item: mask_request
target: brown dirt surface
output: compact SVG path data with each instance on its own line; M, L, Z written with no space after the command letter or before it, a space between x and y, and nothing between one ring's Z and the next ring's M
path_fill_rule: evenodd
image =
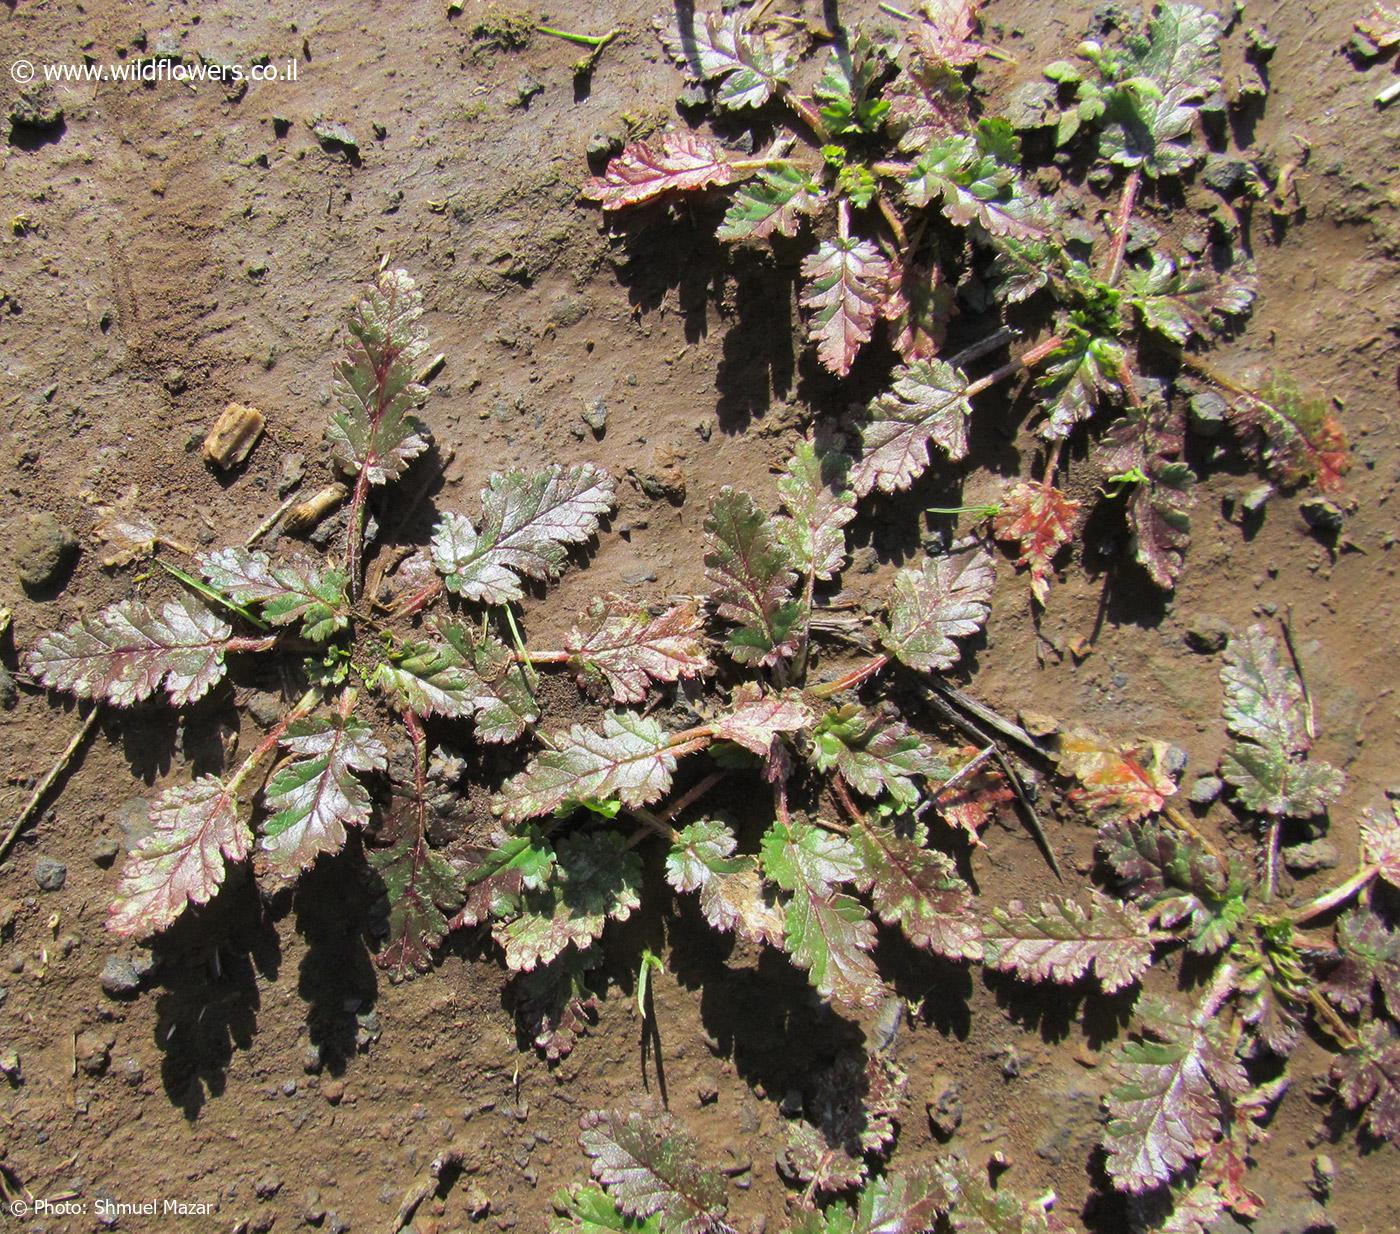
M168 538L194 546L240 541L276 507L285 456L305 455L304 495L332 479L323 436L332 364L347 307L385 257L413 272L424 292L433 351L447 356L426 412L447 465L442 483L407 521L420 540L432 508L467 508L490 471L547 460L600 462L621 478L619 509L598 542L526 616L532 639L549 646L592 595L612 590L647 596L703 591L701 520L723 483L774 500L774 474L811 418L859 396L814 370L798 343L793 267L721 252L702 226L673 223L638 236L631 260L577 197L591 135L668 117L680 82L649 31L650 4L600 0L553 14L554 24L592 32L622 27L585 86L570 71L580 49L545 36L508 51L472 38L483 5L412 4L20 3L0 12L0 63L106 61L167 47L226 63L299 60L298 79L247 87L65 83L60 129L0 148L1 546L16 543L33 511L52 511L82 544L71 579L34 597L4 560L0 602L14 612L4 663L44 632L129 594L161 595L169 583L149 566L103 569L93 504L133 498ZM0 868L0 1052L17 1052L22 1074L0 1085L0 1170L35 1196L210 1204L212 1216L122 1216L117 1229L389 1230L402 1196L446 1147L464 1148L462 1173L414 1219L417 1233L546 1228L553 1190L586 1172L574 1138L581 1113L664 1094L710 1158L733 1167L740 1229L777 1229L789 1191L774 1167L785 1097L860 1036L861 1027L824 1009L781 956L720 947L690 905L639 917L609 932L610 993L593 1028L564 1062L550 1065L517 1036L503 968L485 937L455 937L428 976L394 986L374 967L359 846L317 867L295 892L263 899L245 878L159 942L159 966L133 998L106 998L98 979L109 956L131 954L102 929L123 805L215 765L234 739L247 749L260 731L223 701L175 715L153 707L106 718L69 779ZM1335 397L1357 453L1335 551L1309 534L1294 497L1278 495L1243 529L1225 510L1257 477L1210 467L1197 500L1185 576L1168 600L1131 572L1105 570L1096 537L1076 544L1036 634L1025 579L1005 564L967 689L1010 716L1025 707L1113 733L1151 733L1187 751L1187 786L1223 748L1217 662L1188 649L1184 631L1205 616L1238 626L1288 610L1318 709L1321 755L1347 771L1347 791L1330 815L1343 872L1355 861L1358 813L1394 787L1400 650L1395 523L1400 111L1371 105L1393 67L1358 68L1343 52L1362 4L1260 0L1247 15L1278 39L1263 116L1230 139L1305 160L1296 183L1305 211L1281 229L1258 210L1248 226L1261 292L1246 333L1218 356L1231 373L1275 363ZM890 938L880 964L923 1009L894 1047L910 1078L896 1163L942 1153L923 1108L948 1080L960 1085L965 1117L952 1145L980 1161L999 1151L1020 1194L1055 1191L1065 1217L1100 1230L1124 1229L1122 1208L1090 1197L1105 1183L1096 1149L1105 1050L1126 1024L1125 999L1038 989L912 952ZM1337 1166L1327 1213L1342 1231L1400 1229L1394 1151L1327 1117L1327 1041L1305 1038L1253 1181L1271 1207L1257 1230L1300 1230L1315 1154ZM990 0L983 24L1015 59L986 63L981 79L1000 93L1075 45L1089 5ZM73 709L22 683L18 706L0 714L8 819L81 722ZM880 595L895 566L919 552L919 504L877 500L856 523L853 599ZM982 414L988 441L964 490L940 472L917 490L922 506L978 500L1031 449L1016 401ZM1054 880L1015 820L992 828L974 866L978 891L993 903L1045 893ZM246 467L220 478L199 458L204 432L229 400L260 408L268 428ZM1094 832L1048 797L1041 808L1071 885L1091 871ZM645 1051L632 988L642 945L666 960L653 985L660 1046ZM312 124L342 123L358 141L358 158L321 147ZM649 498L639 478L679 470L685 499ZM67 865L62 890L40 892L33 871L41 856ZM92 1211L4 1228L92 1230ZM606 434L597 440L580 415L595 398L607 404ZM1200 825L1245 848L1219 804ZM659 853L646 850L648 886L665 903ZM1068 460L1071 488L1099 482Z

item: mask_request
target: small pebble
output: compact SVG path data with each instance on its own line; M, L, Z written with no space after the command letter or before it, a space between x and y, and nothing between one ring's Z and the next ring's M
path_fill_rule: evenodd
M1223 781L1219 777L1211 775L1202 775L1197 778L1190 791L1188 798L1192 804L1204 806L1214 802L1220 795L1224 787Z
M90 850L90 858L94 863L103 868L111 866L121 851L121 844L113 838L107 837L96 841Z
M79 545L75 534L51 513L42 512L29 516L15 546L16 573L23 588L30 593L47 593L65 580L77 556Z
M35 881L41 890L47 892L55 892L62 889L66 880L66 865L52 858L44 856L37 860L34 872Z

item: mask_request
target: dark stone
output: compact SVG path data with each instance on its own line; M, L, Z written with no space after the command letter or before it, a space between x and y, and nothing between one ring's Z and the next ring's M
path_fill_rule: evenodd
M1214 654L1223 650L1228 643L1232 631L1230 625L1221 618L1206 614L1193 617L1185 632L1185 642L1192 650L1201 654Z
M34 872L35 881L41 890L47 892L55 892L62 889L66 880L66 865L52 858L44 856L37 860Z
M29 515L25 530L20 535L15 552L15 560L19 581L28 593L46 592L63 583L77 556L78 544L77 537L50 512Z

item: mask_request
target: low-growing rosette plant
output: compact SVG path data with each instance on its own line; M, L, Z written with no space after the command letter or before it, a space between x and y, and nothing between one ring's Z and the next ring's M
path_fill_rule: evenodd
M1088 468L1107 503L1120 508L1132 557L1157 586L1170 591L1184 565L1195 474L1186 461L1187 402L1194 394L1211 426L1228 423L1278 483L1336 489L1349 463L1343 433L1330 405L1280 376L1256 388L1206 362L1201 353L1250 311L1254 270L1238 228L1205 254L1171 250L1154 230L1203 156L1205 126L1224 112L1221 18L1193 3L1160 2L1137 24L1111 10L1104 29L1019 92L1009 115L992 115L976 90L975 69L989 49L977 34L978 0L926 0L853 30L814 31L771 5L680 8L655 19L663 47L692 82L703 86L725 134L746 121L778 136L748 153L699 128L678 128L626 145L582 191L610 215L676 202L726 201L716 235L729 244L805 251L798 298L818 364L842 378L870 351L888 371L886 387L852 418L851 488L859 495L912 488L938 452L957 463L968 457L975 429L974 398L1009 379L1033 373L1030 419L1043 445L1040 476L1009 483L995 502L972 509L1015 547L1040 603L1046 600L1053 558L1080 525L1083 505L1056 486L1065 444L1088 442ZM943 349L954 318L961 313L999 327L951 357ZM982 377L967 367L1020 333L1035 331L1041 339ZM1117 186L1117 201L1098 218L1082 183L1092 173ZM1085 166L1074 174L1045 163L1061 147ZM809 93L796 84L812 54L819 64Z

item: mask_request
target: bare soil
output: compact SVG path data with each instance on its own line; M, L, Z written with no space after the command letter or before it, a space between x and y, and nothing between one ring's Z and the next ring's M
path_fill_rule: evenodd
M147 568L102 569L92 506L127 494L173 539L194 545L239 541L276 507L284 456L305 454L304 494L331 478L321 434L338 334L348 304L386 255L418 276L441 370L427 411L447 472L404 529L421 538L435 509L467 507L489 472L513 465L594 459L621 477L620 508L595 550L527 612L532 639L547 645L592 595L612 589L651 597L703 590L701 519L723 483L774 499L773 473L810 420L861 396L816 372L795 341L794 267L720 252L702 222L653 222L624 247L576 199L589 137L633 117L666 119L680 83L648 30L649 4L592 2L551 16L573 30L625 29L584 83L570 71L580 49L542 36L514 52L472 40L477 2L450 18L446 4L10 4L0 18L0 63L106 61L165 45L229 63L300 58L298 81L222 86L91 84L59 86L62 130L0 149L1 544L14 544L33 511L52 511L83 545L67 584L36 600L0 567L0 601L14 610L14 647L121 596L168 586ZM573 1135L582 1111L664 1095L714 1159L735 1166L740 1229L778 1228L788 1192L775 1168L783 1097L863 1032L820 1006L782 957L721 948L688 905L638 919L608 935L612 988L597 1026L562 1064L550 1065L517 1037L504 972L484 939L457 938L425 978L392 986L374 966L367 927L371 906L359 845L320 865L293 894L262 900L246 879L158 942L159 968L133 999L104 997L98 975L117 947L102 925L115 871L97 859L126 802L209 767L231 740L257 740L225 695L178 718L155 708L107 718L60 793L0 869L0 1052L17 1051L22 1075L0 1086L4 1171L36 1197L208 1203L213 1216L123 1216L117 1229L390 1229L401 1197L443 1148L465 1146L465 1171L417 1214L415 1230L545 1229L553 1189L583 1173ZM1264 1L1247 12L1277 38L1266 110L1226 138L1306 161L1296 180L1303 209L1283 227L1259 209L1245 221L1261 289L1249 330L1220 359L1230 371L1275 364L1335 396L1357 452L1339 546L1316 539L1287 495L1242 527L1226 510L1257 478L1206 453L1187 569L1175 596L1164 599L1136 570L1104 565L1112 534L1089 528L1035 630L1025 580L1005 563L986 639L975 649L967 689L1007 714L1029 707L1114 733L1148 732L1188 751L1187 785L1222 749L1217 663L1188 649L1184 631L1203 616L1239 625L1291 609L1327 757L1349 774L1331 829L1344 872L1355 863L1357 813L1397 785L1396 481L1397 164L1400 111L1371 105L1393 67L1359 68L1342 52L1361 3ZM1045 992L914 953L886 938L880 964L924 1010L895 1046L911 1078L896 1162L942 1153L923 1106L950 1081L960 1086L965 1118L949 1147L1009 1161L1006 1181L1028 1196L1053 1188L1063 1214L1096 1230L1125 1229L1096 1155L1103 1052L1125 1025L1127 1002L1079 989ZM1305 1230L1315 1154L1335 1162L1329 1219L1346 1232L1400 1228L1395 1150L1325 1116L1326 1041L1305 1040L1255 1178L1270 1207L1258 1230ZM850 595L871 597L920 546L920 507L978 500L1031 457L1021 400L980 413L978 470L966 485L934 473L910 501L877 503L861 515ZM984 22L1016 60L986 62L981 79L1003 91L1078 41L1089 5L990 0ZM79 724L73 709L25 686L3 724L3 817L10 818ZM972 869L991 903L1048 890L1051 874L1015 821L992 829ZM246 468L222 481L201 462L197 443L228 399L262 408L269 428ZM1091 871L1093 832L1046 794L1041 809L1072 884ZM659 1047L646 1052L631 990L643 944L666 959L654 988ZM647 498L636 478L675 464L684 477L683 502ZM321 148L310 124L344 123L360 142L357 161ZM40 856L66 864L62 890L40 892L33 871ZM1249 847L1219 804L1201 822L1224 842ZM92 1215L27 1219L25 1229L89 1230ZM595 397L607 404L606 436L596 441L580 414ZM649 855L656 902L666 903L656 854ZM473 819L485 812L485 785L466 804Z

